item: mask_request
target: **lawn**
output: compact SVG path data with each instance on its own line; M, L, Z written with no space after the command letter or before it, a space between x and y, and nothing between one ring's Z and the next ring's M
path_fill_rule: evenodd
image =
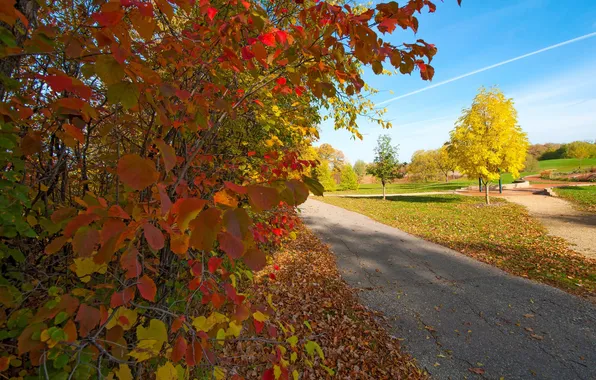
M577 159L555 159L549 160L539 161L539 166L541 170L555 169L559 172L570 172L580 167L580 161ZM596 158L590 158L588 159L583 159L581 165L582 169L588 168L596 166Z
M386 201L376 198L363 198L317 197L318 200L364 214L378 221L448 247L517 275L546 283L576 294L596 294L596 260L591 260L568 249L566 242L562 239L547 235L545 228L536 220L530 217L523 207L502 200L494 199L495 205L486 206L480 198L455 195L428 195L391 197Z
M578 208L585 211L596 212L596 185L592 186L570 186L555 188L555 191L560 197L570 201Z
M401 182L388 184L386 188L387 194L401 194L421 192L450 191L455 190L472 185L478 185L477 179L472 179L461 178L463 179L454 180L447 182L437 182L419 183ZM579 167L579 160L575 159L558 159L554 160L539 161L540 170L556 169L559 172L569 172ZM382 194L382 186L379 182L373 184L361 184L358 190L336 191L331 194ZM587 168L592 166L596 166L596 158L586 159L582 161L582 168ZM509 172L502 175L502 183L507 184L511 183L515 180ZM530 174L538 174L529 172L521 172L520 178ZM553 181L536 181L536 183L547 182Z

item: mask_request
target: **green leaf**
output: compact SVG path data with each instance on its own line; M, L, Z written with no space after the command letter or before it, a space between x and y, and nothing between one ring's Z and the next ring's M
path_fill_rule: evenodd
M123 79L125 74L124 70L120 64L110 55L103 55L97 58L95 65L95 70L96 74L100 77L102 81L108 85L114 84L119 82Z
M67 313L63 311L59 313L55 316L54 323L56 325L60 324L65 321L69 317Z
M108 88L108 99L112 104L116 104L121 103L125 109L129 109L136 105L138 101L139 95L139 91L135 84L128 82L121 82L110 85Z
M54 360L53 365L55 369L60 369L64 367L68 362L69 361L69 357L67 354L63 353L64 354L61 354Z
M319 196L323 196L324 191L324 187L316 180L310 177L304 175L303 174L302 179L305 184L313 194Z

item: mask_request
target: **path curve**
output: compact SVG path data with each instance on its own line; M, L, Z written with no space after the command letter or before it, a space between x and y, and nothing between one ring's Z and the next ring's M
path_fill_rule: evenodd
M352 287L359 288L362 302L370 308L381 311L388 317L392 334L402 340L402 344L436 379L458 379L479 377L490 379L596 379L596 306L584 300L554 288L511 275L454 251L374 221L367 217L335 206L309 199L301 208L303 219L310 228L332 247L343 277ZM473 374L469 369L482 368L483 375Z
M578 211L567 201L559 198L545 195L535 195L527 196L521 195L519 196L508 196L502 197L508 200L526 207L531 215L539 219L549 232L549 234L563 238L572 244L570 248L590 258L596 259L596 214Z

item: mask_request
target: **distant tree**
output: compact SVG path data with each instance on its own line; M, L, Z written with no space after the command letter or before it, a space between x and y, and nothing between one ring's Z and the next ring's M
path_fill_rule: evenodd
M340 182L340 186L342 190L357 190L359 185L358 181L358 177L356 173L350 164L347 163L342 166L341 173Z
M567 144L567 151L566 156L569 158L574 158L579 160L579 167L580 169L583 160L590 157L592 153L593 145L592 143L581 141L574 141L574 142Z
M434 151L431 157L434 159L437 168L440 173L444 176L445 182L449 182L449 173L455 172L456 168L456 161L449 155L447 143L440 148Z
M398 160L398 146L392 146L390 136L386 135L380 135L377 141L377 145L375 149L375 157L374 162L367 167L367 173L368 173L376 177L381 181L383 189L383 199L386 199L386 184L392 180L399 177L400 164Z
M440 174L440 171L437 164L439 152L430 150L429 151L419 150L412 155L411 163L407 167L408 178L415 182L421 182L436 181Z
M332 147L330 144L325 143L315 148L317 153L319 160L323 161L327 161L332 171L339 173L345 161L345 157L343 152Z
M317 167L315 171L316 178L323 187L325 191L336 191L336 183L332 176L332 172L327 161L322 161Z
M365 175L366 175L367 165L363 160L357 160L355 163L353 168L358 178L358 182L360 183Z
M495 88L487 90L482 87L474 99L471 107L464 110L451 133L449 152L460 170L472 178L480 178L485 188L485 195L486 203L490 204L489 193L489 184L500 177L501 173L508 172L515 178L519 177L519 173L523 168L527 150L529 144L526 135L517 122L517 112L514 107L513 99L506 98L502 92Z
M526 157L524 164L524 168L523 171L529 173L536 173L540 170L539 166L539 162L532 154L528 153L527 152Z

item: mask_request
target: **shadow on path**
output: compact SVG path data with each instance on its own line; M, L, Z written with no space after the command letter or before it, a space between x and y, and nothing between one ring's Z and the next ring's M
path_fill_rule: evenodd
M436 379L458 379L477 377L468 369L481 367L485 371L482 377L490 379L592 379L596 378L596 307L589 302L554 288L511 275L459 253L374 221L365 216L310 199L302 207L302 216L307 225L332 247L344 279L352 286L359 289L362 302L371 308L384 312L391 325L392 334L403 340L402 344Z

